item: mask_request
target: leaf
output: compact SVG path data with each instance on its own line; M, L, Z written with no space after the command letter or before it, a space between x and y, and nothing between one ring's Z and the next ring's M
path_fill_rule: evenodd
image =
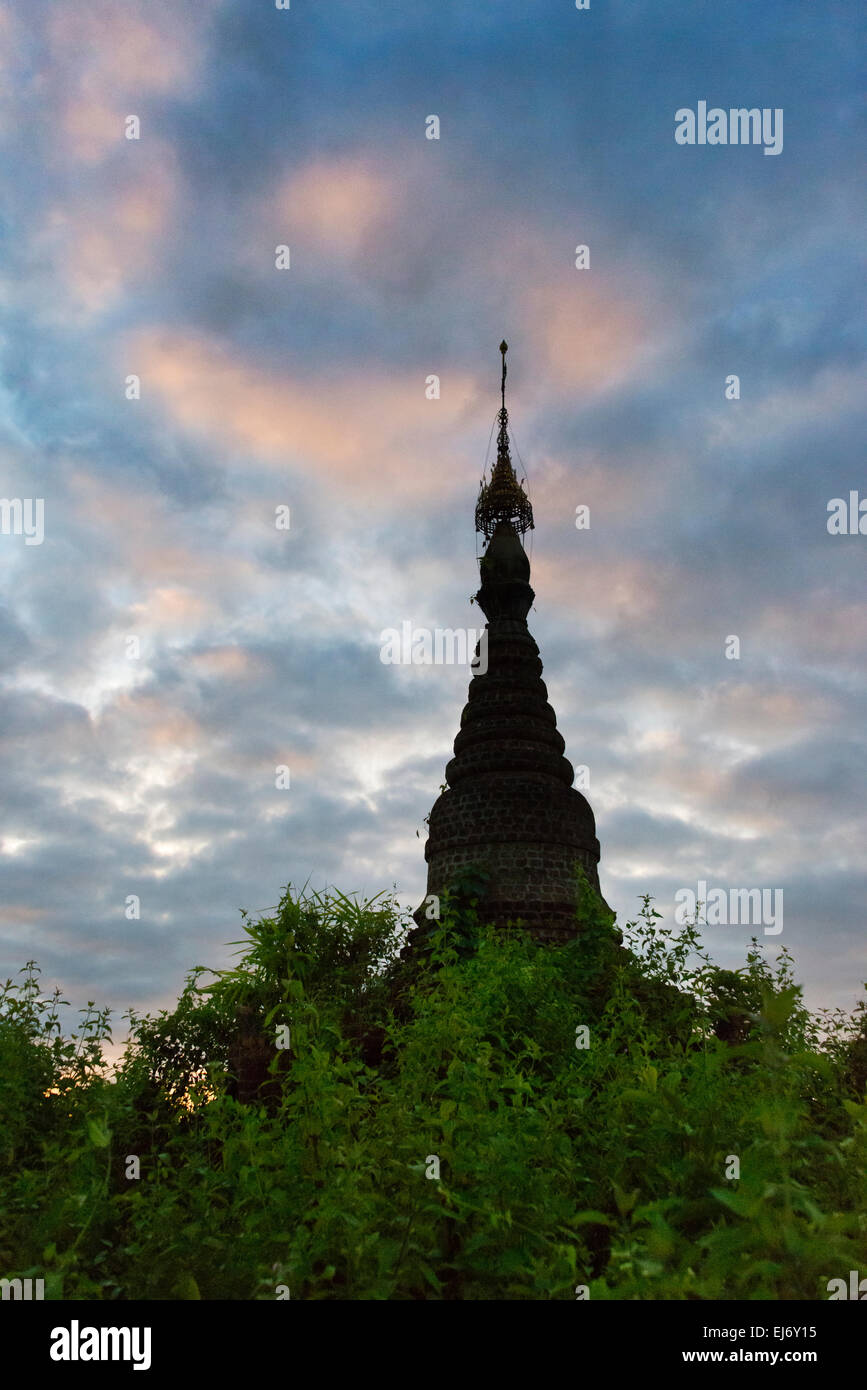
M766 994L763 999L762 1016L775 1030L781 1029L794 1011L801 990L799 986L791 986L781 990L775 994Z
M174 1297L180 1300L191 1301L201 1301L201 1294L195 1278L191 1272L185 1272L176 1282L172 1291Z
M604 1213L593 1210L585 1210L580 1212L571 1219L571 1224L580 1226L583 1225L596 1224L610 1227L614 1224L611 1218Z
M87 1128L89 1138L94 1147L102 1149L108 1146L110 1141L110 1132L104 1122L91 1119L88 1121Z
M617 1183L612 1182L612 1185L618 1210L622 1216L628 1215L634 1207L640 1194L640 1190L636 1188L629 1194L624 1193Z
M761 1205L761 1198L748 1198L744 1194L734 1191L730 1192L718 1189L711 1189L711 1194L722 1204L741 1217L746 1218L752 1217Z

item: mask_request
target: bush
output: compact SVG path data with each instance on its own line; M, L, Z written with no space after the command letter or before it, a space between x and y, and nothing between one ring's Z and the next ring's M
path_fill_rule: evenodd
M6 1276L46 1276L46 1296L93 1299L274 1299L280 1286L306 1299L573 1299L580 1284L596 1299L823 1299L827 1283L867 1260L864 1012L809 1014L784 951L771 968L755 942L741 971L719 971L703 953L696 925L673 933L645 897L639 918L620 934L585 883L579 938L559 948L485 928L467 891L447 902L424 951L400 958L407 927L392 897L359 903L342 895L286 894L271 918L245 919L241 961L231 972L192 971L175 1010L154 1017L129 1016L127 1052L111 1077L101 1057L108 1019L91 1008L71 1040L61 1037L58 998L42 999L33 964L0 994L0 1261ZM237 1060L249 1044L269 1073L254 1105L238 1101Z

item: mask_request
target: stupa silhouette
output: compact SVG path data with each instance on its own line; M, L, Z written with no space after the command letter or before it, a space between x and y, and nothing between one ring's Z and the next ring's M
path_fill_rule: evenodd
M482 482L475 513L476 527L487 545L479 561L481 584L475 598L488 621L476 654L483 657L471 681L452 760L446 766L446 786L430 811L425 857L428 864L427 896L413 915L419 928L410 934L410 950L431 927L432 897L440 898L475 876L480 885L479 918L500 927L521 924L541 940L556 943L577 935L578 864L597 892L600 849L592 809L583 794L573 787L574 773L547 694L538 647L526 624L534 596L523 538L534 525L532 507L511 462L505 393L507 344L503 341L501 390L496 461L488 483Z

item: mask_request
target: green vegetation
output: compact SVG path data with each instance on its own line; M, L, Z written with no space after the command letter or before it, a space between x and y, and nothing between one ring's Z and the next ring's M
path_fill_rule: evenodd
M867 1269L867 1111L864 1013L809 1015L784 951L770 967L755 944L742 971L717 971L701 950L698 929L667 930L648 899L622 938L585 884L581 938L563 947L541 947L519 934L501 938L478 924L467 892L447 903L423 956L399 960L406 925L391 898L360 904L340 895L286 895L272 918L245 922L241 964L229 972L193 971L173 1013L130 1018L124 1059L113 1072L103 1060L108 1019L92 1006L72 1039L64 1039L59 998L43 998L35 965L0 990L0 1276L45 1277L47 1298L274 1299L281 1284L303 1299L574 1299L581 1284L593 1299L826 1299L828 1279ZM272 1072L256 1104L239 1104L231 1067L260 1056ZM275 1046L280 1025L289 1025L289 1049Z

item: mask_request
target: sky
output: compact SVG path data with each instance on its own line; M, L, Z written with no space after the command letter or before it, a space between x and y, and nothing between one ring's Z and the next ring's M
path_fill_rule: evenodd
M705 941L719 964L737 968L751 936L792 951L811 1006L852 1007L865 980L866 535L828 533L829 502L867 491L864 464L863 144L858 5L797 0L652 0L465 4L442 0L292 0L288 11L262 0L0 0L2 200L0 496L44 502L42 543L9 520L0 536L0 978L37 959L45 986L122 1011L169 1008L193 965L230 965L242 909L268 911L287 883L369 894L393 888L413 908L425 893L424 820L442 784L469 684L465 666L383 664L384 629L479 627L474 506L499 400L500 339L509 341L509 416L534 509L531 624L569 759L586 768L601 847L600 886L623 923L647 892L670 921L680 889L763 889L784 894L783 932L746 924L709 926ZM677 143L676 112L699 106L782 111L783 147Z

